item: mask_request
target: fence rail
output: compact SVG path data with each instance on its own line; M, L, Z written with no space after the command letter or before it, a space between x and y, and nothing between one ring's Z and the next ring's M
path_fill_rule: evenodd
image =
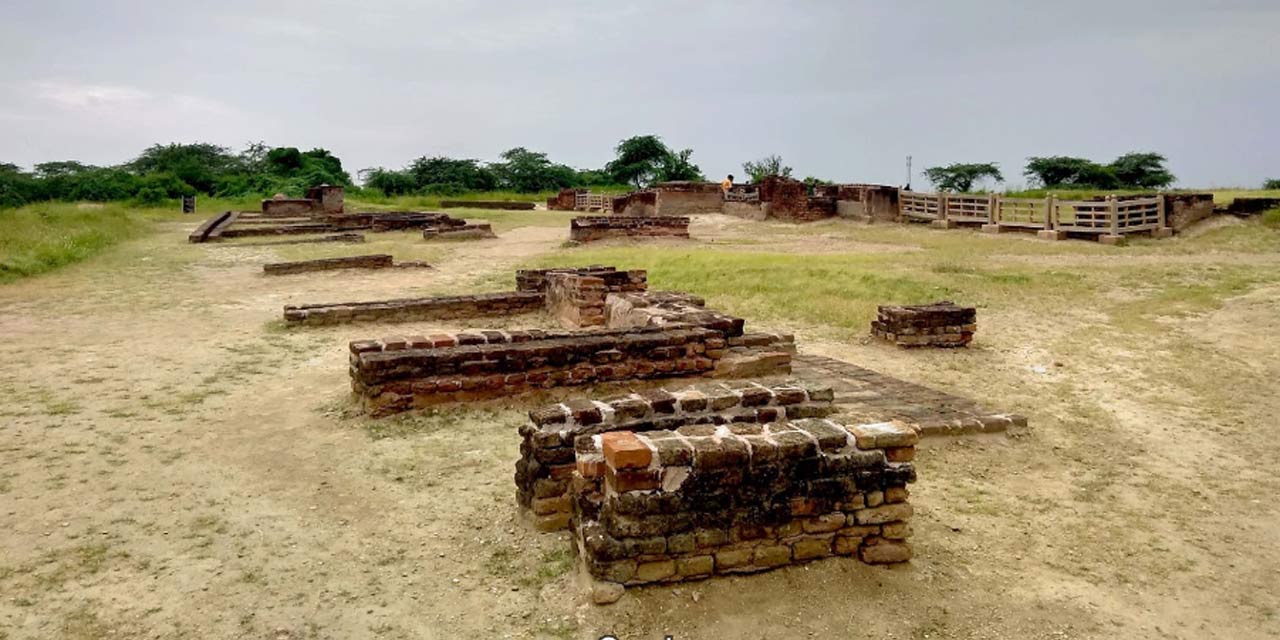
M1062 239L1068 233L1099 235L1099 239L1108 242L1118 242L1123 234L1149 231L1155 236L1168 235L1164 197L1158 196L1125 199L1109 196L1102 200L1059 200L1053 195L1042 199L1008 198L998 195L957 194L902 191L899 195L900 216L908 220L927 221L944 228L960 223L981 223L983 230L993 232L1009 229L1035 229L1044 237Z
M613 195L593 194L587 192L580 192L575 195L575 210L582 211L593 211L612 212Z
M943 196L939 194L931 194L905 191L901 191L899 195L900 212L902 216L912 219L930 221L942 219L943 204Z

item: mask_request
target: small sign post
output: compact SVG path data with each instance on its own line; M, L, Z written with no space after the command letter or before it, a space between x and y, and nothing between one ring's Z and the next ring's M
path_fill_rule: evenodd
M186 214L195 213L196 209L196 195L182 195L182 213Z

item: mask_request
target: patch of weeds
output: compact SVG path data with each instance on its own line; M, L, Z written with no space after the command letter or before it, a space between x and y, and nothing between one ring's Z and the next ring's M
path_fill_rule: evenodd
M66 615L62 621L60 637L72 640L79 638L96 640L107 637L114 632L98 618L97 614L86 606L82 607Z
M574 558L571 550L561 545L555 548L544 552L541 557L540 562L534 571L517 579L517 583L524 587L539 589L546 584L570 572L573 568Z
M247 584L262 585L266 584L265 576L253 570L247 570L242 572L239 578L239 582Z

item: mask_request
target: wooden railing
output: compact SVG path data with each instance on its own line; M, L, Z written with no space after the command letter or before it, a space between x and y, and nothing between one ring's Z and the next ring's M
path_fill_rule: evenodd
M1125 200L1109 195L1103 200L1060 200L1051 195L1043 199L1009 198L994 194L973 194L925 193L902 191L899 195L900 214L904 219L930 222L945 229L957 223L981 223L986 231L998 232L1004 229L1033 229L1044 233L1044 237L1060 238L1069 233L1085 233L1098 234L1114 239L1126 233L1151 232L1155 235L1168 234L1164 198L1158 195Z
M932 221L942 219L943 203L944 196L940 194L933 194L904 191L900 191L899 196L900 213L903 217L915 220Z
M593 211L612 212L613 195L594 194L587 192L580 192L575 195L575 210L582 211Z

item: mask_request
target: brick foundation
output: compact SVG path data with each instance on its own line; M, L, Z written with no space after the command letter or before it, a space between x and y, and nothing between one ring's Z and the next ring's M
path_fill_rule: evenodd
M689 238L689 217L658 216L585 216L571 219L570 240L577 242L587 242L613 238L653 238L657 237L678 238Z
M469 200L441 200L441 208L463 208L486 209L511 210L534 210L536 206L534 202L521 201L485 201L477 200L473 201Z
M394 266L393 256L386 254L369 255L333 258L313 260L264 264L263 269L265 275L278 275L354 268L369 269L389 268Z
M834 410L831 401L834 395L830 388L808 388L795 384L782 384L770 387L752 384L733 387L726 385L705 385L676 391L654 390L597 401L576 399L530 411L530 423L521 427L521 458L516 465L517 502L542 532L567 528L572 511L569 487L574 465L574 442L576 438L614 431L644 432L696 424L765 423L779 420L829 416Z
M614 198L612 206L613 215L640 216L658 216L658 191L638 191Z
M288 306L284 307L284 320L290 324L313 325L326 325L366 321L400 322L426 320L460 319L493 316L506 316L539 312L544 304L544 295L520 291L460 296L446 296L362 302L353 302Z
M451 344L446 336L431 336L432 346L425 346L425 341L408 343L415 348L388 349L386 344L375 341L351 342L351 384L369 414L377 416L440 404L511 396L536 390L613 381L699 375L715 369L715 355L727 345L721 333L698 326L625 330L605 330L552 334L536 331L457 334ZM470 345L464 336L478 335ZM541 294L519 294L536 297L541 304ZM503 341L490 342L490 334Z
M596 276L582 275L571 273L554 273L549 276L546 291L546 309L563 326L567 328L601 326L605 325L605 300L607 289L604 279Z
M460 225L442 227L424 228L423 233L424 239L454 239L456 240L497 238L496 234L492 230L490 223L464 223Z
M571 524L581 564L597 583L592 593L597 602L609 602L621 596L620 586L699 579L715 575L756 572L833 556L853 556L872 564L905 562L911 557L907 484L916 478L911 461L918 435L910 429L888 423L846 426L827 419L807 419L767 424L694 425L648 432L618 431L575 439L575 467L571 488L575 513Z
M946 300L926 305L904 306L879 306L877 320L872 322L872 335L904 347L930 346L943 347L961 347L970 343L976 328L976 309L972 307L961 307Z
M634 291L644 291L647 287L647 272L640 270L618 271L615 266L594 265L583 267L574 267L522 270L516 271L516 290L521 291L546 291L548 276L555 273L567 273L598 277L604 280L607 288L611 292Z

